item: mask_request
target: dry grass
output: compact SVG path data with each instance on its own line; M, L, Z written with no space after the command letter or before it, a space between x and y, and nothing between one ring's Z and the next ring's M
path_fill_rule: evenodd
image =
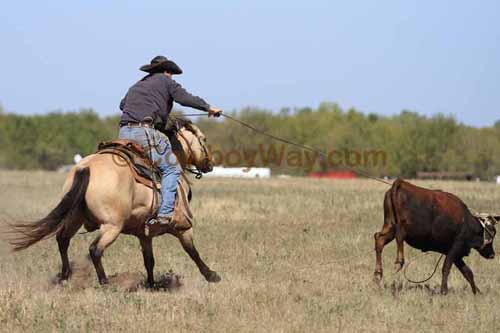
M21 253L10 254L5 243L0 243L0 330L5 331L117 331L260 331L295 332L312 331L499 331L500 267L497 260L485 261L475 252L466 259L475 273L482 295L474 297L466 282L454 268L450 280L450 294L444 297L433 294L441 282L439 273L424 287L416 287L406 283L401 275L392 275L395 243L390 244L384 253L385 280L386 288L377 288L372 281L374 266L373 233L379 230L383 222L382 202L385 185L369 181L321 181L304 179L242 180L209 180L195 181L193 209L196 215L195 236L198 249L209 265L222 275L223 281L215 285L206 283L176 240L169 235L155 239L156 269L158 279L171 270L183 276L181 287L170 292L126 291L120 288L102 288L97 285L94 270L91 275L92 286L84 289L51 286L50 281L59 269L59 259L55 240L45 241ZM44 215L57 203L64 175L38 172L0 172L0 221L30 220ZM143 273L142 257L137 240L132 237L122 236L105 254L104 265L109 275L128 272L125 278L137 279L137 272ZM483 211L500 211L500 187L490 184L425 182L426 186L443 189L456 193L472 208ZM77 260L87 253L88 246L95 235L76 235L69 250L71 258ZM431 272L438 255L428 255L411 267L411 277L420 278ZM407 259L412 260L421 254L406 246Z

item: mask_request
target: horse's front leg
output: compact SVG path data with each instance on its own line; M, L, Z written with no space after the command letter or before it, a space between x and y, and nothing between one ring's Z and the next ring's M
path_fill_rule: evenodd
M193 238L193 229L192 228L185 230L181 231L177 231L175 235L180 241L182 246L191 258L196 264L201 273L205 278L209 282L219 282L221 279L219 275L214 271L211 270L203 261L194 245Z
M154 268L155 262L153 253L152 242L152 238L143 236L139 238L143 255L144 263L147 273L147 282L146 286L149 288L153 288L155 283L154 278Z

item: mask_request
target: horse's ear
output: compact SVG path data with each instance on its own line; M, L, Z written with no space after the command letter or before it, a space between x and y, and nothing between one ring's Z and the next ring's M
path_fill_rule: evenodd
M168 131L178 131L179 127L178 119L179 118L170 116L168 119L166 128L167 128Z
M175 131L179 131L180 130L182 126L178 118L175 118L174 123L173 121L173 126L175 130Z
M494 215L493 218L498 222L496 223L500 223L500 215Z

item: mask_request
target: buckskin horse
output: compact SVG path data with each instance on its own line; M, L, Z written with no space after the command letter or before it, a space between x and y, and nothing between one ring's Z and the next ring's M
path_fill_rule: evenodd
M152 238L167 233L171 234L178 238L182 246L197 266L201 273L208 282L218 282L222 279L204 263L194 245L192 227L182 230L166 225L152 225L148 231L144 225L157 201L156 194L148 187L136 181L132 170L124 160L112 154L93 154L85 158L70 171L63 186L63 197L57 206L45 217L33 223L11 225L17 237L10 240L15 251L26 249L37 242L55 235L57 240L62 263L60 279L67 280L72 273L68 257L68 249L71 239L83 224L88 231L99 230L99 234L89 247L89 255L94 265L100 285L106 284L108 280L101 261L104 250L113 243L121 233L135 236L139 239L143 254L144 262L147 273L147 287L154 287L154 260L152 244ZM203 173L210 172L212 168L211 156L206 146L205 136L196 125L187 120L175 118L176 129L169 135L173 150L178 159L183 170L193 166Z

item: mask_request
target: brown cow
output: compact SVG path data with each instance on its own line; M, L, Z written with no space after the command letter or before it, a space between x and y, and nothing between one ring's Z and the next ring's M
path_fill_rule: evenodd
M375 277L379 282L382 277L382 251L385 245L396 238L397 244L397 257L395 263L398 271L404 266L404 253L403 244L405 240L410 246L425 251L434 251L446 255L442 270L441 294L446 294L448 290L447 283L449 274L452 264L455 264L465 278L470 283L473 293L480 291L475 285L472 270L463 262L463 257L469 255L471 248L476 249L484 258L493 259L495 255L492 243L496 232L494 225L500 220L500 216L489 216L485 218L474 216L460 199L452 194L438 190L431 190L419 187L398 178L386 193L384 201L384 224L382 230L374 235L375 240L376 262Z

